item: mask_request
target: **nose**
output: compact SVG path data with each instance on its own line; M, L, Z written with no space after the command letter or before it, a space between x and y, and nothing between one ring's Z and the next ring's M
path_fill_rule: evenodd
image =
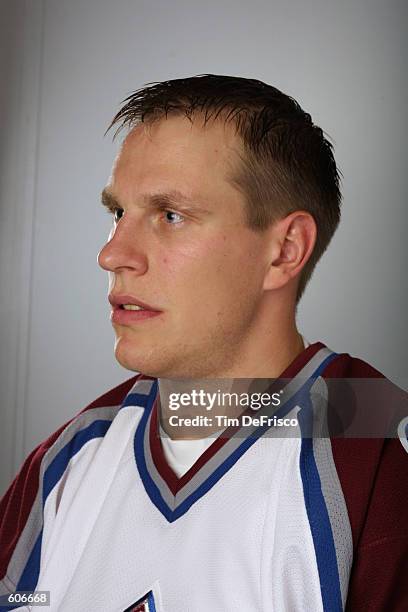
M98 254L97 261L101 268L110 272L119 272L122 270L130 270L140 275L144 274L148 268L148 261L146 252L142 245L142 241L138 239L135 229L128 226L121 221L110 232L107 242Z

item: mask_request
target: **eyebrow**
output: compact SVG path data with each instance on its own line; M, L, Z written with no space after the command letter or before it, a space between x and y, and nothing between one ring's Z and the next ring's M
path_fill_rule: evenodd
M167 192L159 192L151 194L146 194L142 196L143 202L149 206L157 209L167 207L174 207L181 206L190 207L194 206L195 212L209 213L210 211L203 208L191 199L178 190L172 190ZM101 194L101 204L109 210L111 210L117 207L122 208L118 199L112 194L108 188L104 188Z

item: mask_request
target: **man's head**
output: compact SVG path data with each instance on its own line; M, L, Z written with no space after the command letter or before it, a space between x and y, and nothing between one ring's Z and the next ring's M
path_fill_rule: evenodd
M338 176L330 145L321 131L290 97L259 81L213 75L206 75L155 84L131 95L110 125L131 128L114 167L104 198L106 204L119 208L120 218L99 257L100 264L111 273L111 292L130 294L159 311L161 315L128 325L116 324L116 356L125 367L158 376L207 376L229 371L240 352L251 352L250 346L265 334L265 322L280 309L293 310L317 261L327 246L338 224L340 199ZM156 194L177 192L171 201Z

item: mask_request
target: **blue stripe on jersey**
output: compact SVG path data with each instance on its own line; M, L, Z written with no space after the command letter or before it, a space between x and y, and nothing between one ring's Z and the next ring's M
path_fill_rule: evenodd
M35 543L19 581L15 591L32 591L34 590L38 580L41 551L42 537L43 530L42 529Z
M164 499L157 485L148 470L144 454L144 439L146 426L154 403L156 384L150 394L145 411L135 433L134 442L134 450L137 466L146 491L154 504L169 522L173 522L186 513L192 505L208 492L255 442L260 437L270 428L267 424L258 428L248 437L216 468L208 478L204 481L182 502L174 508L170 508ZM337 357L337 353L330 353L322 362L316 370L298 391L273 414L278 418L283 418L296 406L315 381L330 361Z
M154 404L155 397L156 397L158 384L156 379L147 398L144 412L136 429L134 440L134 450L135 458L139 473L146 490L151 500L169 522L172 522L173 511L168 507L161 494L159 489L150 474L146 463L144 451L144 437L147 423Z
M79 431L58 453L45 471L43 479L43 509L48 496L64 474L69 462L74 455L79 452L84 445L92 439L104 436L109 428L112 421L108 420L96 420L85 428ZM17 591L33 591L38 582L40 567L42 539L42 529L39 535L26 564L16 588Z
M156 608L154 598L153 591L149 592L148 599L149 612L156 612Z
M301 404L302 408L298 413L298 420L302 434L302 439L300 457L300 469L304 494L305 504L314 545L319 575L321 593L324 612L339 612L343 610L339 574L334 540L329 516L321 486L321 483L313 451L313 409L310 402L310 394L306 394Z
M239 459L270 427L267 424L258 428L247 438L243 440L242 444L233 451L196 490L177 507L172 514L172 522L188 511L192 504L200 498L217 483L222 477ZM303 390L303 386L299 391L278 410L273 414L278 418L284 418L299 402L299 396Z
M43 482L43 506L49 494L62 476L71 458L81 450L85 443L92 439L104 436L111 425L111 420L97 420L78 432L61 450L55 457L45 472Z
M130 393L132 394L127 395L121 405L121 409L127 406L137 406L146 407L149 402L150 393L148 394L134 393ZM152 387L155 385L153 383Z
M179 518L188 511L191 506L214 486L221 478L256 441L267 429L267 425L257 429L253 436L244 439L242 444L224 460L204 482L180 504L174 510L168 506L154 480L151 476L146 463L144 451L144 439L146 428L151 411L153 407L155 396L153 395L150 399L149 404L146 408L144 413L136 430L134 441L134 450L136 462L142 481L151 500L154 504L169 522L173 522ZM285 411L279 410L278 417L284 415L292 409L292 401L285 403Z
M172 522L188 511L192 504L205 494L220 479L256 441L260 437L270 428L267 424L258 428L250 437L246 438L240 446L236 449L231 454L203 483L172 512ZM315 380L325 368L328 362L338 356L333 353L326 358L319 367L308 380L299 390L295 395L273 414L278 418L284 418L301 400L306 389L308 390Z

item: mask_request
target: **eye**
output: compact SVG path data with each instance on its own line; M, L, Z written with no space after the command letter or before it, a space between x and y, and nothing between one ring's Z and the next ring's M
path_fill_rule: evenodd
M178 213L175 212L170 210L165 210L164 213L164 218L166 223L170 225L175 225L180 223L184 221L184 217Z

